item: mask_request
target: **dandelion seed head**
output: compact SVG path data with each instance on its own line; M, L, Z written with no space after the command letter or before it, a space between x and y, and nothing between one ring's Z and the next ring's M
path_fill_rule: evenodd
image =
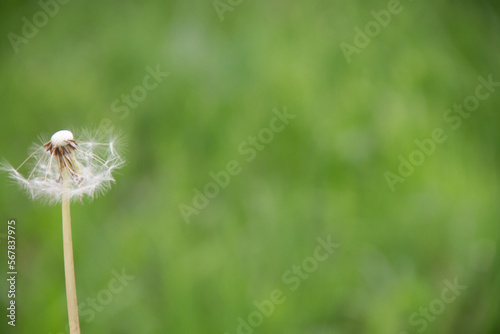
M52 203L60 202L64 196L72 200L79 200L85 196L91 199L109 189L115 180L111 172L123 166L125 162L116 146L115 140L106 142L101 140L89 131L85 131L74 137L72 132L68 130L62 130L53 134L50 141L35 146L32 153L19 167L15 168L5 161L0 169L8 172L10 177L33 198Z

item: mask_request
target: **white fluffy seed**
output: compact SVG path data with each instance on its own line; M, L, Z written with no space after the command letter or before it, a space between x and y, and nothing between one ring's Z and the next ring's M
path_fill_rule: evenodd
M51 138L51 142L52 144L60 147L68 145L68 141L74 140L72 132L67 130L62 130L53 134Z

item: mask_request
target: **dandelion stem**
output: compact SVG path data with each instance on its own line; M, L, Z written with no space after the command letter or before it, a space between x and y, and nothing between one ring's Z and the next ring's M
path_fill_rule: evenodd
M77 299L74 266L72 239L71 228L70 205L70 200L63 192L62 203L62 218L64 261L65 274L66 292L69 322L70 334L80 334L80 330Z

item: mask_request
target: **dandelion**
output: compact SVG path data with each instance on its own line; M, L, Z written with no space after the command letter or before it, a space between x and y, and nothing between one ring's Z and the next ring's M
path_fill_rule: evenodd
M81 137L85 140L75 140L71 131L61 130L52 135L50 141L36 146L28 157L19 167L15 168L5 162L2 168L34 199L39 199L52 203L62 203L62 222L66 291L70 332L72 334L80 334L74 267L71 230L70 200L81 199L85 196L92 198L108 189L114 181L112 173L123 165L124 161L116 149L116 138L106 143L96 142L89 132L84 132ZM28 171L23 175L20 170L31 165Z
M2 168L9 172L11 178L17 182L34 199L40 199L52 203L62 202L63 196L71 200L80 199L85 195L92 198L108 189L114 180L112 173L123 165L124 161L116 150L116 138L106 143L97 142L91 137L89 132L83 133L82 137L86 137L84 141L76 141L71 131L63 130L55 133L48 142L34 147L32 154L16 169L6 163ZM32 167L26 177L20 172L21 168L31 163Z

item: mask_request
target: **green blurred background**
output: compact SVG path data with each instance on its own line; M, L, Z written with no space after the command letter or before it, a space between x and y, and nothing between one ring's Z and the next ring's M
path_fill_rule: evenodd
M74 251L82 333L285 333L289 334L396 333L500 333L500 264L496 245L500 239L498 197L500 90L493 92L456 130L443 120L445 111L474 93L480 76L500 81L500 7L495 1L402 1L402 11L347 63L339 44L353 42L356 27L363 29L373 18L371 12L387 9L387 1L232 1L222 20L211 1L89 2L74 0L59 5L58 12L15 52L8 34L22 35L23 16L30 20L42 7L36 1L5 1L0 6L0 74L0 155L14 165L21 163L40 133L49 136L59 129L84 127L97 130L103 121L125 135L127 166L118 172L112 190L92 202L72 205ZM17 327L7 326L5 314L1 313L0 333L64 334L67 321L63 268L60 207L33 202L3 175L0 179L0 264L1 278L7 275L5 234L9 217L17 219ZM212 180L208 173L222 171L231 159L240 162L243 170L187 224L178 208L181 203L192 205L194 187L201 190ZM444 129L448 138L392 192L383 173L397 173L400 154L406 158L417 148L414 141L429 138L436 127ZM237 147L269 125L274 107L297 116L249 163ZM341 245L292 291L282 276L314 254L318 236ZM170 74L127 114L114 111L110 104L142 83L149 66ZM267 300L276 288L287 298L258 327L238 329L240 317L246 321L257 310L253 302ZM467 288L451 303L439 303L447 282L456 280ZM116 271L135 277L114 294L109 292ZM0 281L2 313L8 303L6 279ZM418 313L431 306L440 313L426 318Z

